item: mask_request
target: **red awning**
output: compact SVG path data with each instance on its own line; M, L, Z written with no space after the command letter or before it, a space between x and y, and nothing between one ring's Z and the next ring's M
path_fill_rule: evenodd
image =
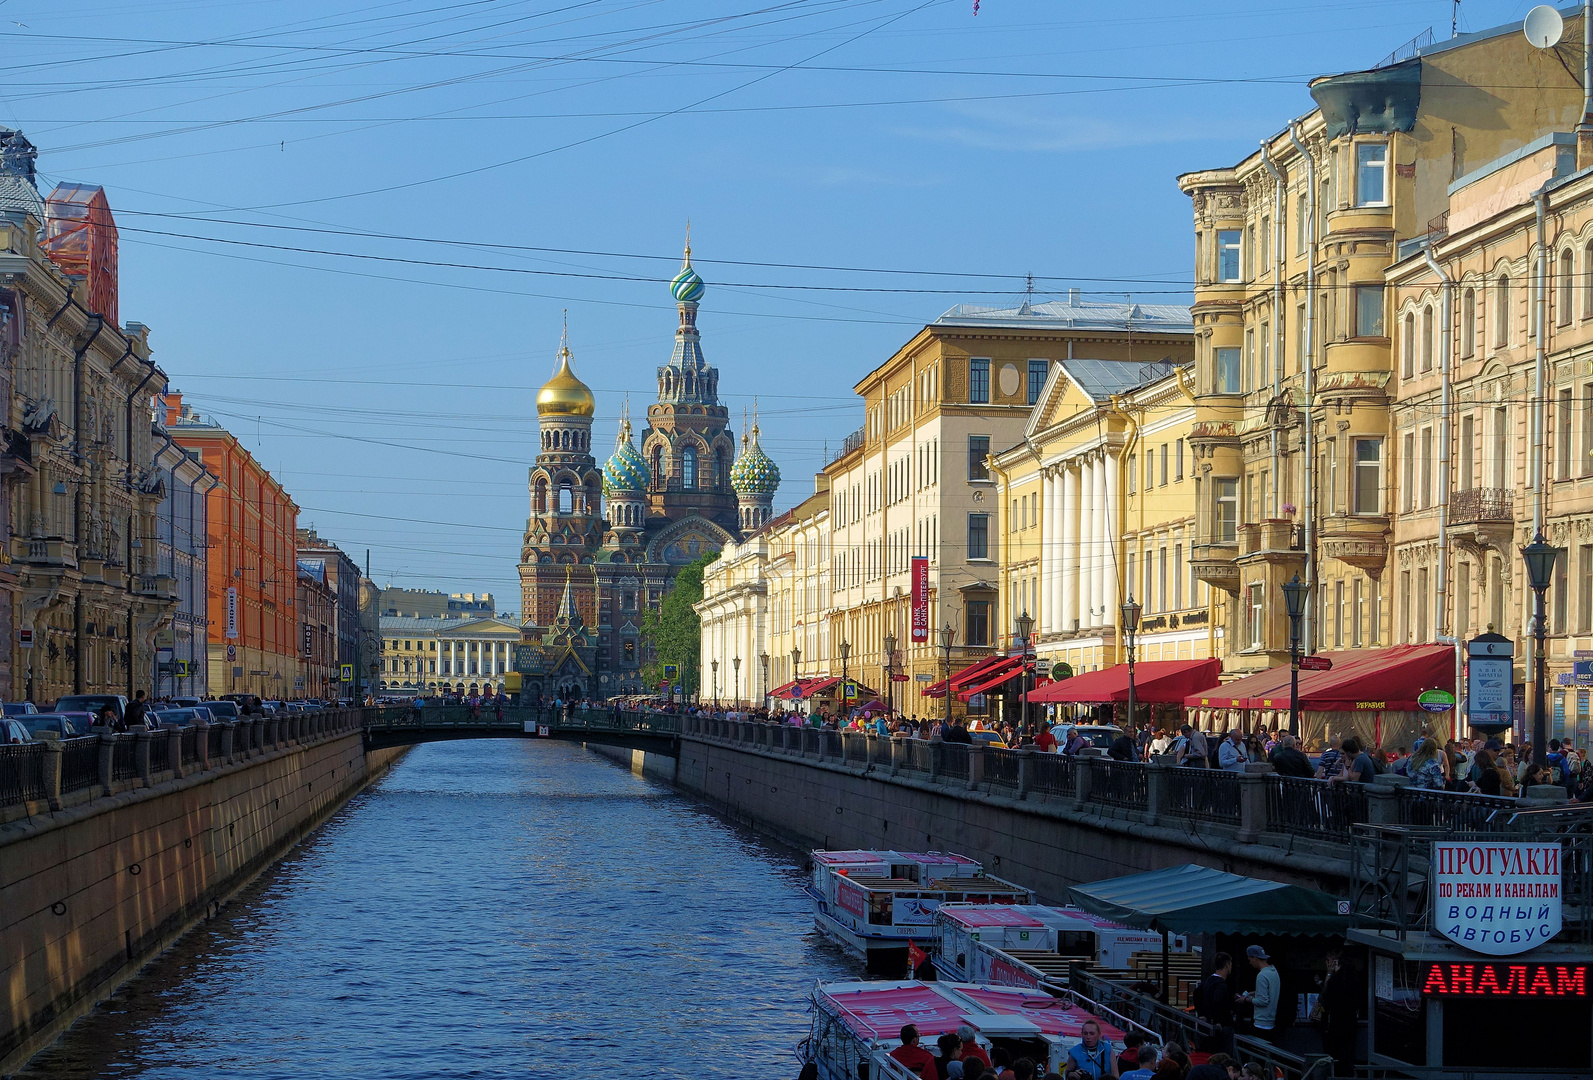
M1417 695L1431 688L1453 689L1454 680L1454 648L1447 645L1404 645L1385 648L1318 653L1334 662L1329 671L1300 671L1299 684L1300 708L1312 711L1418 711ZM1220 687L1214 692L1191 695L1184 700L1187 706L1252 709L1287 709L1290 705L1290 667L1281 665Z
M781 685L770 691L768 696L774 698L788 698L790 689L797 684L793 681Z
M963 687L957 694L958 699L966 702L973 696L986 690L1006 682L1022 674L1024 666L1022 658L1018 657L1002 658L1003 662L988 666L979 676L976 681L964 683Z
M1174 704L1183 702L1191 692L1216 686L1221 668L1221 662L1214 658L1194 660L1162 661L1144 661L1135 664L1135 700L1140 703ZM1128 671L1126 663L1052 683L1030 695L1030 703L1095 703L1127 701Z
M992 655L967 666L950 677L927 685L919 691L921 695L935 698L944 697L947 691L948 681L953 689L960 689L969 681L978 677L982 672L1007 658L1000 655Z
M839 684L841 680L837 677L822 677L804 682L799 680L799 685L793 688L792 693L793 699L805 699L814 697Z

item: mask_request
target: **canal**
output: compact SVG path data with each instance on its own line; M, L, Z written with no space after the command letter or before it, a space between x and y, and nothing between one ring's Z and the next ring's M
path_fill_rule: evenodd
M795 1077L794 1046L807 1030L806 998L814 979L853 977L859 967L814 932L802 885L802 855L734 825L708 809L573 745L555 742L475 741L421 745L207 924L200 926L37 1057L20 1076L32 1079L246 1076L263 1080L358 1076L364 1078L602 1076L766 1078Z

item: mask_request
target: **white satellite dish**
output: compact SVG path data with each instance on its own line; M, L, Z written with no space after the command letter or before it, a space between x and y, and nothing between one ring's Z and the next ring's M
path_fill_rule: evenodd
M1538 49L1552 48L1560 42L1564 29L1563 19L1554 7L1547 5L1540 5L1533 8L1528 12L1523 25L1523 31L1528 41Z

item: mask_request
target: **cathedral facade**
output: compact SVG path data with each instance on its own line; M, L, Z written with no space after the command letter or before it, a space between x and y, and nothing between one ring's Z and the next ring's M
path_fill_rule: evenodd
M614 452L600 468L590 445L596 399L576 374L567 338L561 345L556 373L537 393L541 448L528 476L530 510L520 556L523 626L515 663L525 700L595 698L648 691L640 672L648 658L641 634L643 611L656 609L680 567L757 529L769 520L780 471L761 449L757 423L742 438L738 455L727 409L718 400L718 371L704 359L696 318L706 285L692 266L688 244L682 268L669 285L679 313L673 354L657 371L657 400L649 406L639 448L627 409L621 417Z

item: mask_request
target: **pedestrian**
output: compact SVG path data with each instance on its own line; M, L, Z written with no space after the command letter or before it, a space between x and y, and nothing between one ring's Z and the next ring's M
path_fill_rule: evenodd
M1102 1039L1100 1025L1094 1018L1088 1018L1083 1021L1081 1028L1081 1041L1070 1048L1067 1055L1064 1076L1066 1080L1100 1080L1116 1076L1115 1057L1111 1042Z
M1218 766L1225 771L1244 773L1250 760L1250 756L1243 742L1243 734L1237 726L1229 730L1226 738L1218 746Z
M141 689L136 691L134 699L127 707L126 714L124 720L127 725L143 727L147 724L148 705L145 699L145 692Z
M1204 733L1185 724L1179 729L1185 740L1179 755L1178 765L1203 768L1209 766L1209 754L1207 740Z
M1332 782L1371 783L1379 770L1375 761L1365 750L1358 738L1351 736L1345 739L1341 745L1341 756L1351 764L1332 778Z
M1418 742L1409 759L1408 770L1412 788L1431 790L1444 790L1447 786L1448 773L1447 769L1448 759L1437 739L1428 734Z
M1288 734L1282 734L1275 741L1274 748L1270 754L1269 759L1278 775L1301 778L1312 778L1314 771L1308 758L1298 749L1295 738Z
M1232 1049L1235 1023L1234 1009L1235 995L1231 986L1232 958L1227 952L1217 952L1214 957L1214 970L1202 980L1196 990L1195 1007L1198 1015L1212 1025L1214 1032L1203 1040L1201 1049L1212 1052Z
M1252 1007L1251 1025L1256 1037L1272 1042L1277 1025L1278 1009L1281 996L1281 978L1270 957L1261 945L1252 945L1247 948L1247 957L1256 974L1256 985L1254 990L1241 995L1241 999L1249 1002Z
M900 1045L891 1051L889 1056L898 1062L911 1073L926 1080L942 1080L937 1062L934 1056L919 1045L919 1032L915 1025L907 1024L900 1029Z
M1322 1016L1322 1039L1324 1052L1334 1059L1334 1076L1352 1076L1354 1071L1359 1005L1361 993L1354 984L1353 972L1344 962L1342 945L1332 945L1327 952L1327 972L1318 1001Z

